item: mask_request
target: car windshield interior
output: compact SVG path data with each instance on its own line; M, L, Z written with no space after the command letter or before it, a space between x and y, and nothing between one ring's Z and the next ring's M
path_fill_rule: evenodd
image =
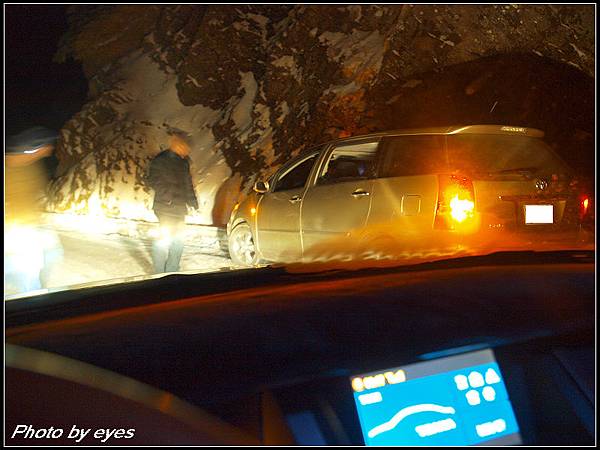
M597 313L596 268L596 6L591 4L197 4L193 3L83 4L4 4L4 240L5 446L135 445L140 446L509 446L590 446L596 443Z

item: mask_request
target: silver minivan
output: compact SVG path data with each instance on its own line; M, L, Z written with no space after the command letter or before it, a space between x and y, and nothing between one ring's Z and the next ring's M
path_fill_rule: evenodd
M312 148L284 165L266 181L258 181L250 195L233 209L227 228L230 256L236 265L251 266L263 262L290 262L303 260L312 249L341 244L366 249L375 241L406 242L406 236L428 240L432 236L454 236L479 233L483 230L547 233L577 229L590 206L589 196L573 187L573 172L542 139L543 131L523 127L494 125L471 125L395 131L341 139Z

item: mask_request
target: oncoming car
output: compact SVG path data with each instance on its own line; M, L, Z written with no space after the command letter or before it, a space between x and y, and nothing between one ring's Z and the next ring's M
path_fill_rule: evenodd
M443 236L457 236L482 233L520 233L561 237L569 233L579 233L583 222L590 210L591 196L577 184L572 170L543 140L544 133L540 130L514 126L490 125L470 125L394 131L341 139L310 149L283 166L267 181L257 181L252 193L232 211L227 228L230 255L235 264L249 266L265 261L276 262L301 261L313 249L334 242L365 250L374 242L402 245L402 240L419 238L428 241Z

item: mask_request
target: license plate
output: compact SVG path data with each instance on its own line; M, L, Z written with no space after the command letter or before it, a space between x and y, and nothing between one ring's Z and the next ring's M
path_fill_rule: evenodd
M525 205L525 224L552 224L554 216L553 205Z

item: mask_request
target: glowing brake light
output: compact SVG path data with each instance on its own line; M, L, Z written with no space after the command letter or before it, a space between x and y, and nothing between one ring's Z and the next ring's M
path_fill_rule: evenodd
M458 194L451 199L450 204L450 213L453 219L459 222L462 222L469 217L472 217L474 210L474 202L470 200L466 199L460 199Z
M470 223L475 216L474 190L472 181L467 178L454 175L439 175L439 184L438 201L435 220L435 229L456 229L459 225Z
M589 208L590 204L590 200L588 196L583 196L580 201L580 217L583 218L587 215Z

